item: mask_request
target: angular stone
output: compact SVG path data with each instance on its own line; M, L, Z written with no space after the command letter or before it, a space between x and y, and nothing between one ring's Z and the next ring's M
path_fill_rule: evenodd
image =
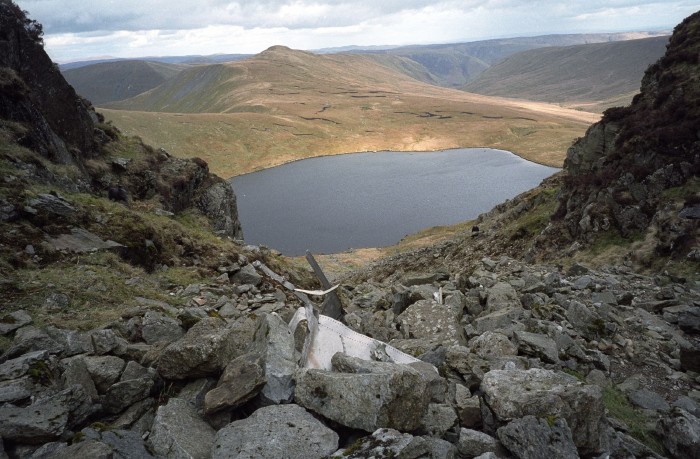
M524 308L504 308L475 319L474 324L477 333L481 334L488 331L513 329L514 323L522 318L524 314Z
M529 370L494 370L485 374L481 386L484 396L484 401L499 421L505 422L531 415L540 417L549 416L566 419L573 435L574 441L580 453L585 455L599 452L601 445L601 423L604 413L601 389L597 386L584 385L572 376L559 372L534 368Z
M62 345L51 338L46 330L29 325L21 328L16 331L14 339L8 350L3 354L3 358L12 359L31 352L40 351L45 351L54 355L62 353L64 349Z
M110 387L105 394L103 402L103 406L106 411L114 414L122 411L134 403L138 402L148 397L154 385L154 380L147 378L142 378L138 379L134 379L118 382Z
M145 414L154 407L155 403L153 398L147 398L143 400L135 403L128 407L115 421L111 423L111 427L118 429L127 429L131 427Z
M0 411L0 436L5 440L13 441L30 444L39 444L58 439L66 429L69 411L67 407L59 403L47 403L38 406L32 405L25 408L21 408L10 405L4 405Z
M35 198L29 201L29 205L32 207L48 213L64 217L71 217L78 211L70 202L59 196L52 194L40 194Z
M628 395L629 400L634 404L644 409L647 409L661 411L667 411L671 408L668 402L659 394L647 389L643 388L632 392Z
M664 445L674 458L688 458L697 459L700 455L700 420L696 417L684 410L676 407L672 409L670 413L659 421L658 426Z
M594 292L591 297L592 303L599 303L607 305L617 305L618 303L617 299L613 293L609 291L603 291L601 292Z
M94 354L101 355L112 353L118 355L124 352L128 346L128 342L119 336L112 329L102 329L98 330L93 330L89 332L89 334L94 350Z
M87 356L83 358L87 369L99 393L105 393L109 387L117 381L125 367L126 363L124 360L118 357L109 355L101 356Z
M511 284L504 282L498 282L487 290L487 295L486 310L488 314L502 309L510 308L510 309L522 307L518 294Z
M268 402L277 404L291 401L294 391L294 385L293 376L298 367L299 354L295 350L294 337L287 324L275 313L264 315L259 322L259 327L255 330L253 349L261 356L264 367L264 376L267 381L261 392L264 399Z
M142 339L148 344L153 344L157 342L164 341L170 343L180 339L185 333L179 321L156 311L147 311L143 316L141 328Z
M502 453L503 449L498 440L485 433L479 431L463 428L461 428L459 439L457 446L458 451L461 457L472 458L476 457L488 452L498 453Z
M133 379L139 379L143 378L155 380L158 376L156 370L152 368L147 368L133 361L129 361L120 376L118 381L125 381Z
M590 339L597 338L598 332L598 328L596 324L602 324L602 320L598 314L594 312L584 304L573 299L566 310L565 316L574 329L575 329L584 336Z
M420 426L420 422L427 410L431 397L428 379L419 372L409 366L383 362L362 361L339 353L333 357L333 365L335 369L347 368L352 371L353 366L363 368L363 372L337 372L321 370L302 370L298 372L295 399L299 404L327 418L346 426L365 430L370 432L382 427L394 428L403 431L412 431Z
M64 359L61 362L61 366L63 370L62 377L64 387L76 384L81 385L93 402L97 402L99 398L98 391L85 363L85 355L80 355Z
M385 310L393 307L393 297L389 292L382 290L371 284L367 283L359 284L355 289L355 295L352 299L350 310L362 309L379 310Z
M0 335L5 335L10 333L24 326L32 323L32 318L27 312L23 310L19 310L4 314L5 315L0 316Z
M439 438L442 438L451 428L457 424L458 418L454 408L447 404L442 404L430 403L427 411L421 422L421 427L419 430L421 434L428 435Z
M57 439L69 428L81 423L94 411L91 400L79 386L72 387L47 398L39 399L27 407L21 408L10 405L4 405L0 411L0 436L4 439L29 444L40 444Z
M472 338L469 342L469 346L470 351L483 358L510 356L517 355L518 349L504 334L490 331L486 331L475 338Z
M111 429L101 433L101 442L111 447L115 457L128 458L145 458L154 457L146 448L144 441L139 433L127 430L116 429L112 430Z
M523 418L514 420L505 426L498 429L497 434L502 444L513 454L520 459L565 458L579 458L578 453L572 437L572 433L564 419L555 419L551 425L548 420L531 416L527 416Z
M66 330L53 327L47 327L46 331L51 338L63 348L61 355L64 357L68 357L81 354L88 354L93 353L94 349L90 338L87 334L72 330Z
M0 382L0 405L6 403L13 403L26 400L36 393L44 389L39 386L37 386L29 376L19 378Z
M459 322L460 316L449 308L434 301L430 300L420 300L410 306L395 319L400 325L400 329L405 338L425 338L445 346L459 344L466 344L466 339L462 328Z
M164 379L185 379L202 377L220 372L234 358L244 353L248 346L252 342L255 328L255 321L249 319L229 324L220 319L214 318L208 318L197 323L179 340L169 345L161 351L153 365Z
M206 393L204 401L204 411L207 416L223 409L233 409L244 404L258 394L266 382L264 369L261 365L259 354L246 354L235 359L228 364L216 387Z
M407 433L402 433L394 429L382 428L372 433L372 435L360 439L349 448L345 450L340 450L332 457L339 457L360 459L367 458L406 458L413 459L425 457L432 457L429 444L423 437L417 437Z
M259 274L257 272L252 264L247 264L231 277L231 282L238 284L250 284L255 286L259 285L262 281L263 277Z
M546 335L533 333L522 331L515 331L513 335L514 339L518 346L518 351L522 354L539 358L546 363L558 363L559 361L557 345L553 339Z
M48 456L42 456L45 457L49 457L53 459L73 459L80 458L103 459L112 459L115 457L113 449L108 445L99 441L91 439L87 439L55 450Z
M481 426L482 422L481 415L480 401L478 396L471 396L469 389L462 385L456 385L455 398L457 412L461 427L474 428Z
M37 351L30 352L13 359L5 361L4 363L0 364L0 381L4 381L21 377L27 374L30 370L46 363L49 359L49 353L44 350L39 350Z
M208 377L204 378L200 378L187 383L179 392L177 396L179 398L187 401L194 406L199 415L203 413L204 403L206 394L211 390L216 387L217 383L216 379L212 377Z
M328 456L338 449L338 435L301 407L293 404L286 405L272 405L259 409L246 419L235 421L217 432L211 452L212 459L223 459L227 458L248 459L284 457L293 458L319 458Z
M167 404L159 407L147 442L155 454L170 458L183 458L202 459L211 457L211 450L215 437L216 431L201 418L197 414L193 406L187 401L172 397Z

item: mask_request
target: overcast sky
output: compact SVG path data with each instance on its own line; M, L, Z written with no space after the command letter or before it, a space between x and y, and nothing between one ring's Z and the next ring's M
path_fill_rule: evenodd
M257 53L273 45L284 45L298 49L315 49L352 45L398 45L461 42L492 38L549 34L632 31L671 29L684 18L698 10L698 0L639 1L617 0L259 0L252 1L194 0L15 0L19 6L44 25L46 49L54 61L61 62L104 56L125 57L228 53Z

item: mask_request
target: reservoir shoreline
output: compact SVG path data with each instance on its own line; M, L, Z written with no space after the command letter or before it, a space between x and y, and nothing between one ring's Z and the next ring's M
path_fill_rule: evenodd
M290 256L301 255L306 249L317 253L337 253L356 248L391 246L406 236L430 227L450 225L472 219L500 203L534 187L560 169L535 164L507 151L481 148L419 152L365 152L309 158L235 177L230 180L238 197L239 216L246 241L256 245L266 245Z

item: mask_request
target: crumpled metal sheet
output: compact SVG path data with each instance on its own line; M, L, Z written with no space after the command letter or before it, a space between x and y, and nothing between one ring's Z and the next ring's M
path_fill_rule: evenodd
M309 328L306 345L306 359L300 363L305 368L332 370L331 359L335 353L342 352L350 356L360 358L364 360L382 360L381 355L388 356L393 363L405 364L419 362L420 360L380 341L354 331L340 322L327 316L319 315L317 319L307 320L307 308L301 306L296 312L289 324L290 329L293 334L300 322L306 321ZM316 330L312 330L316 322Z

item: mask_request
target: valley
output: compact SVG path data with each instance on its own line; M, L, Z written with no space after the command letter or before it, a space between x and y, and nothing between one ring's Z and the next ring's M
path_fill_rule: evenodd
M135 97L94 106L74 90L45 51L41 26L13 2L0 1L0 458L339 458L389 457L446 459L497 458L648 458L696 459L700 444L700 178L700 11L677 24L664 55L645 71L633 102L601 113L585 111L625 98L628 93L574 101L586 110L572 110L556 104L480 95L424 83L396 70L403 66L420 69L404 55L392 55L392 65L380 64L374 56L316 55L278 46L242 62L188 66ZM238 197L226 177L304 156L378 149L446 148L450 143L500 147L562 167L562 171L468 221L407 236L395 246L340 253L304 260L244 240ZM430 174L424 166L401 181L426 173L428 186L447 190L429 208L454 198L456 185L441 180L445 172L471 167L452 163ZM292 176L304 186L347 165ZM276 223L282 213L253 198L252 205ZM363 161L353 182L362 192L367 163ZM380 158L369 153L326 160ZM126 135L128 118L142 138ZM408 154L433 161L438 153ZM413 207L395 220L411 219Z
M184 157L198 156L205 160L218 175L229 177L307 157L353 152L387 150L418 151L477 146L508 150L537 163L561 167L568 144L600 117L596 114L567 109L553 104L489 97L422 83L363 56L349 55L326 56L276 47L254 58L234 63L190 69L162 85L137 97L99 107L106 118L129 135L137 135L152 145Z

